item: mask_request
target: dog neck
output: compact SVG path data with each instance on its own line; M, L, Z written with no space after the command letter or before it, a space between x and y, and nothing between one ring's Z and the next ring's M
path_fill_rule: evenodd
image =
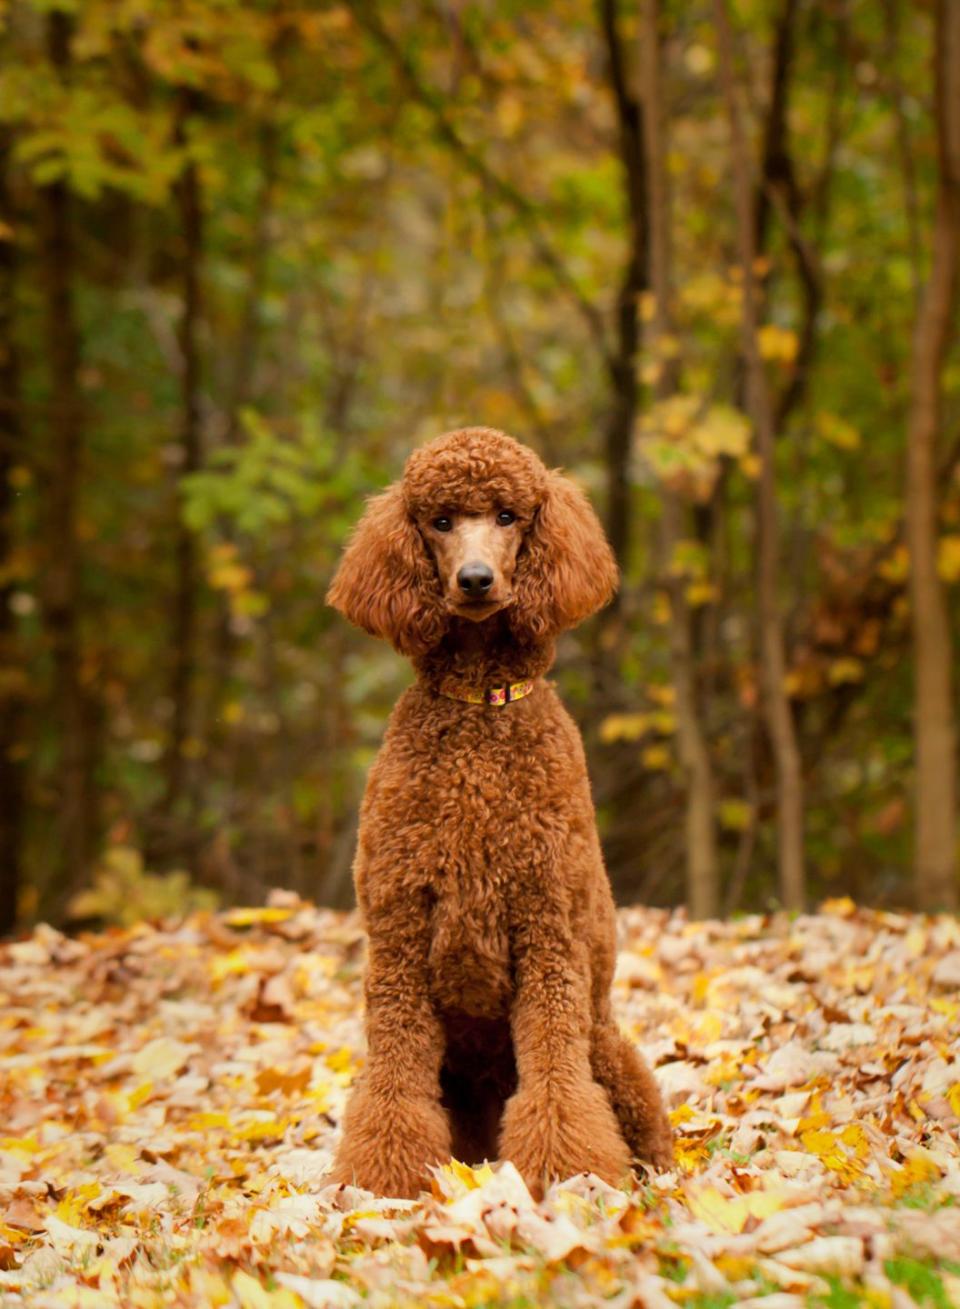
M554 641L520 642L510 628L502 611L481 623L455 617L441 643L413 661L419 681L434 691L460 698L479 691L538 678L544 674L554 662Z

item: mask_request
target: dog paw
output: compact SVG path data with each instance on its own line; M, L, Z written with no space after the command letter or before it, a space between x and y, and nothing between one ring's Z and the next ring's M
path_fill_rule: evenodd
M650 1129L637 1151L637 1156L640 1162L651 1165L656 1169L665 1171L671 1169L675 1164L675 1155L673 1133L668 1120L664 1114L663 1120L658 1120Z
M385 1100L360 1088L348 1107L342 1139L331 1174L331 1181L353 1185L383 1196L413 1198L431 1185L431 1166L449 1161L451 1151L449 1119L439 1104L428 1099L403 1101Z
M619 1184L629 1172L629 1153L605 1094L594 1082L558 1094L553 1093L517 1092L506 1105L500 1139L499 1156L513 1162L536 1198L540 1198L551 1181L566 1178L581 1172L592 1172L613 1185Z

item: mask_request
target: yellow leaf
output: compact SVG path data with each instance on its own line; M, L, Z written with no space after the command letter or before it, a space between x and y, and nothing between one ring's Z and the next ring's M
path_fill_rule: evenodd
M796 357L799 343L796 335L793 331L774 324L765 324L757 330L757 342L762 359L776 361L788 364L792 363Z
M835 1172L845 1181L852 1181L862 1173L863 1167L858 1153L852 1158L843 1147L842 1138L827 1130L807 1130L800 1133L800 1140L807 1151L817 1156L826 1167Z
M960 1002L950 1000L944 997L935 997L930 1002L930 1007L933 1012L943 1015L953 1022L960 1020ZM960 1114L960 1108L956 1111Z
M31 1234L24 1230L9 1226L0 1220L0 1243L4 1243L11 1246L21 1243L29 1238Z
M686 601L692 608L715 602L719 594L716 586L708 582L693 582L688 585L685 592Z
M497 121L505 136L510 137L514 135L522 123L524 113L522 100L517 96L509 92L502 95L497 103L496 111Z
M856 1157L863 1160L869 1152L869 1142L862 1126L857 1123L851 1123L844 1128L840 1135L840 1140L849 1148L853 1149Z
M157 1081L170 1077L184 1066L192 1052L190 1047L172 1038L160 1037L150 1042L136 1053L131 1060L131 1066L138 1077Z
M657 734L667 736L672 735L676 730L676 715L668 710L664 709L656 711L650 715L650 726Z
M277 1120L272 1118L267 1120L255 1121L248 1124L235 1133L238 1140L253 1141L275 1139L281 1138L288 1127L288 1119Z
M205 1131L219 1129L227 1129L232 1125L228 1114L221 1112L202 1112L192 1116L188 1123L189 1131Z
M244 565L236 563L223 563L211 569L208 574L208 582L212 588L233 593L241 591L247 588L253 580L252 570Z
M229 1288L224 1280L218 1275L204 1268L195 1267L190 1269L190 1285L196 1303L214 1307L229 1304L233 1298Z
M269 907L240 907L229 910L223 915L223 921L230 927L244 927L259 924L269 924L283 922L292 917L295 911L291 908Z
M494 1174L489 1164L484 1164L475 1168L456 1159L451 1159L449 1163L442 1166L440 1171L455 1179L469 1190L478 1189L493 1180Z
M129 1111L133 1111L138 1108L150 1098L153 1094L154 1086L151 1081L147 1081L137 1086L129 1092L127 1099Z
M245 707L240 701L229 701L223 707L221 714L223 721L229 725L234 725L242 721L245 716Z
M43 1147L33 1134L22 1138L12 1137L0 1137L0 1151L20 1153L28 1155L39 1153Z
M665 683L651 683L646 688L646 694L652 702L666 708L672 707L676 701L676 693L673 685Z
M644 767L652 771L662 771L669 768L671 759L669 750L659 745L652 745L642 751L641 758Z
M642 322L647 323L652 321L656 313L656 298L652 291L643 291L638 298L640 316Z
M926 1152L918 1151L909 1155L900 1169L884 1169L891 1182L891 1190L894 1196L899 1197L917 1185L940 1178L942 1171Z
M848 657L835 660L828 669L828 679L831 685L836 686L861 682L864 676L864 666L860 660Z
M752 806L744 800L736 798L731 798L722 801L718 808L718 816L721 827L729 831L744 831L749 826L753 812Z
M716 58L713 50L707 45L697 43L689 46L684 57L684 61L690 73L697 77L704 76L712 71Z
M821 410L815 417L815 427L818 434L822 439L840 449L848 451L853 451L859 448L861 443L861 436L858 430L839 416Z
M635 713L633 714L615 714L609 715L602 721L600 729L600 738L603 743L608 744L621 740L630 741L637 741L645 734L649 727L649 722L647 714Z
M232 1283L233 1293L242 1309L302 1309L303 1303L302 1299L292 1291L284 1288L267 1291L256 1278L241 1270L235 1274Z
M688 1173L694 1172L709 1159L709 1151L706 1145L700 1138L687 1138L682 1136L675 1139L674 1146L674 1152L677 1163Z
M942 579L948 583L954 583L960 580L960 535L949 535L941 537L938 546L938 571Z
M90 1202L98 1196L102 1189L100 1183L95 1181L70 1191L60 1200L54 1210L54 1214L62 1223L77 1227Z
M721 1015L714 1011L704 1012L696 1025L696 1030L703 1043L709 1044L722 1038L724 1025Z
M712 405L696 424L692 434L697 448L703 454L710 457L727 456L733 458L742 458L749 450L751 431L747 418L739 411L728 405Z
M747 1220L752 1217L761 1220L781 1210L784 1205L784 1195L774 1191L757 1191L734 1197L726 1197L714 1188L708 1187L692 1195L689 1204L692 1213L716 1232L735 1234L742 1232Z
M352 1071L355 1067L355 1059L354 1052L350 1047L344 1046L326 1056L325 1063L330 1070L337 1073Z
M821 903L820 912L827 915L843 918L849 918L854 916L856 912L855 902L849 897L845 896L826 899Z
M222 955L218 955L210 963L210 973L213 980L219 981L228 976L235 974L245 975L250 969L250 961L245 950L239 948Z

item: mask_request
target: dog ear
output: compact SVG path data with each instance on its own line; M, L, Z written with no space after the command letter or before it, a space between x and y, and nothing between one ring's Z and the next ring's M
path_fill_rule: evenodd
M515 601L510 610L510 624L518 637L539 639L570 629L607 604L617 588L618 568L599 521L583 491L559 471L548 473L547 490L519 554L514 581Z
M442 602L435 566L416 527L405 506L397 483L371 499L349 542L325 599L351 622L375 636L388 640L399 652L408 655L420 655L437 644L445 632L448 620Z

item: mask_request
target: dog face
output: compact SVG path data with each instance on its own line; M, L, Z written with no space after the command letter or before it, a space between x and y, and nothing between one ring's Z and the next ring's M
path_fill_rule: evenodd
M519 550L529 523L510 508L505 507L480 513L466 514L452 509L429 517L418 526L435 560L444 602L453 613L472 621L481 622L514 600L512 585Z
M507 613L511 630L520 641L546 640L573 626L607 603L616 587L617 567L588 499L568 477L546 469L535 453L504 434L487 428L470 428L448 433L412 453L401 480L371 501L347 548L328 595L328 601L364 630L389 640L402 654L419 655L441 643L454 615L480 623L501 609Z

